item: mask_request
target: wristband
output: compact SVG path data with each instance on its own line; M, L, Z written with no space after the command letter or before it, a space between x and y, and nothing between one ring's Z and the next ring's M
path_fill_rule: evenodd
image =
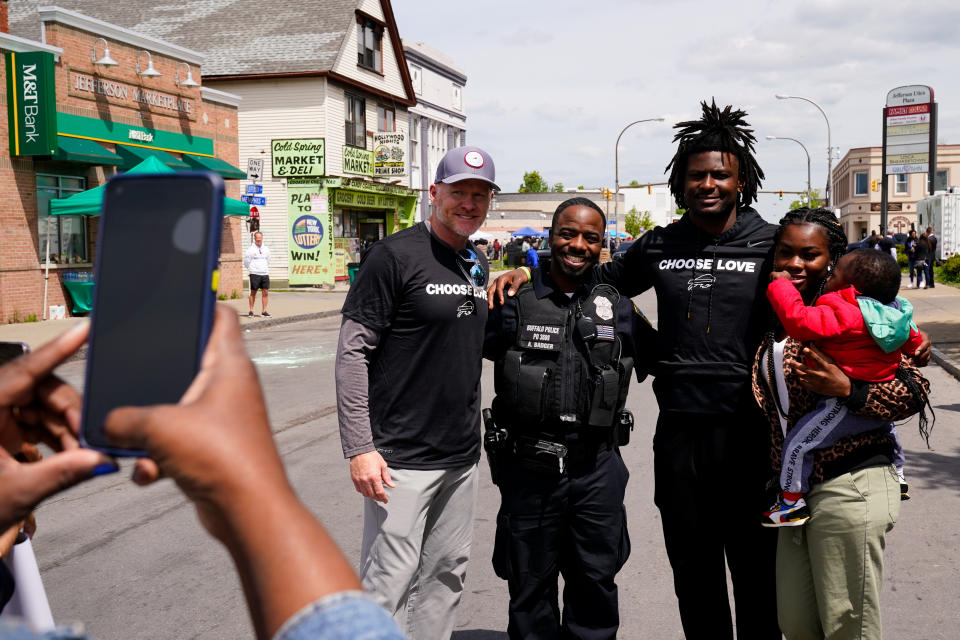
M528 281L532 280L532 276L530 268L526 266L522 266L518 269L525 273L527 280Z

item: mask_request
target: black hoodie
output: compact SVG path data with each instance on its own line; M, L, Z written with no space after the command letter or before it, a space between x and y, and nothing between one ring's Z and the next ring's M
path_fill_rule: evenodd
M774 233L777 227L762 220L753 208L742 208L732 228L718 236L712 236L693 225L688 213L679 221L646 233L619 258L597 268L598 280L615 285L622 295L634 296L652 287L656 290L658 302L658 329L660 337L653 387L661 410L703 413L733 413L748 398L752 363L768 321L767 304L764 294L769 278Z

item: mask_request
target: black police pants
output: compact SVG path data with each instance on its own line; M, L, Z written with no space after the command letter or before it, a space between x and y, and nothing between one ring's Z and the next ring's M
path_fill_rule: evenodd
M655 500L661 514L666 549L674 574L674 583L686 640L732 640L733 634L724 560L729 568L733 586L738 640L778 640L782 637L777 623L775 569L777 531L760 526L761 515L768 506L764 487L770 476L769 427L759 410L748 407L736 414L700 414L661 412L654 440Z
M498 520L493 562L497 575L507 580L510 594L508 634L512 638L538 639L567 638L599 639L616 637L619 621L616 575L629 555L630 547L623 499L629 474L618 451L602 451L585 462L572 464L566 476L558 477L524 469L514 460L506 470L499 486L502 499ZM564 578L562 619L558 603L558 573Z

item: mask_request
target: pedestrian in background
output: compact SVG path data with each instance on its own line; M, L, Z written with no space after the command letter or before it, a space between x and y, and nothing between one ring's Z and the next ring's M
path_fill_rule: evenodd
M486 291L488 262L468 238L484 223L494 190L498 190L492 157L475 146L449 150L440 162L429 194L434 207L431 219L381 239L371 247L344 304L336 367L338 414L342 446L356 490L364 497L360 569L363 586L413 640L450 637L455 621L455 612L463 591L472 538L478 481L477 465L480 454L480 383L483 333L487 316Z
M531 246L526 252L525 256L526 258L526 266L533 268L537 268L539 265L539 257L537 252L537 248Z
M908 261L908 267L909 283L907 288L914 288L914 274L916 258L916 246L918 239L916 230L912 229L909 233L907 240L905 242L905 249Z
M934 232L933 227L927 227L926 234L930 249L930 254L927 263L927 288L933 288L935 283L934 278L934 272L933 268L937 259L937 251L938 239Z
M916 285L918 289L923 288L923 289L932 287L931 273L928 269L928 264L932 260L929 240L927 234L923 233L917 240L914 256L914 264L916 271Z
M244 254L243 263L249 274L250 284L249 307L248 317L254 317L254 308L257 290L261 290L261 308L263 317L271 317L267 311L269 286L270 288L269 273L270 249L263 245L263 236L262 232L255 232L254 241Z

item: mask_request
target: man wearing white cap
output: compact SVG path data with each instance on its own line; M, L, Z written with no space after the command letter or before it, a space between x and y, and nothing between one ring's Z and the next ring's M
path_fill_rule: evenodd
M433 207L431 219L382 239L366 254L343 307L336 371L339 422L344 457L349 459L351 479L365 502L360 574L365 589L390 612L410 638L448 638L454 626L454 611L461 597L470 550L477 489L477 464L480 454L480 384L482 344L487 313L486 292L488 269L485 257L468 239L484 222L496 186L494 163L487 153L473 146L451 149L441 161L429 193Z

